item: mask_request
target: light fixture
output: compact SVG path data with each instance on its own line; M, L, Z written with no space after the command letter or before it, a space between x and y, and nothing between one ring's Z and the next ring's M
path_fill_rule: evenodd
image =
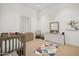
M37 7L40 7L40 4L37 4Z

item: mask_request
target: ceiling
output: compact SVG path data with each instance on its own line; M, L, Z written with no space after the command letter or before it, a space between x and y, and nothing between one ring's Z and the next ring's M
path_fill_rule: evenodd
M35 10L39 10L37 11L42 10L52 5L51 4L55 5L53 4L55 3L0 3L0 7L2 5L6 5L4 6L9 5L13 5L11 6L16 5L14 6L18 5L30 8Z
M59 7L64 6L62 7L69 6L76 6L74 7L79 6L79 3L23 3L24 6L37 10L42 10L49 7L54 6L61 6Z
M46 8L50 6L52 3L23 3L23 5L31 8L37 10L41 10Z
M68 7L69 6L73 7L74 5L74 7L78 6L79 8L79 3L8 3L10 6L11 4L16 6L17 5L18 5L30 8L31 9L38 10L36 11L44 10L49 7L52 8L56 9L54 8L56 7L60 7L58 8L64 7ZM0 2L0 6L3 5L7 5L7 3L3 4L5 3L1 4Z

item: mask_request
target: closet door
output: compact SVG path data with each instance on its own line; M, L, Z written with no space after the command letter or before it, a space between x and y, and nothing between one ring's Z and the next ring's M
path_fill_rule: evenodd
M31 30L31 19L28 17L24 16L20 16L20 32L30 32Z

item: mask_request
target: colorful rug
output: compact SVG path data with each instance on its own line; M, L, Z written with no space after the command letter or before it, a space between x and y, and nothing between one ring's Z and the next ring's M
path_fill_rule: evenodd
M37 48L37 49L34 50L34 53L40 56L55 56L56 50L57 52L58 45L54 44L43 44L42 46Z

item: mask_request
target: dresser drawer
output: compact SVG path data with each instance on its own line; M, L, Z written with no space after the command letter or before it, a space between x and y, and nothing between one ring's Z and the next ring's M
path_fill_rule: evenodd
M45 34L45 40L46 40L57 43L64 44L64 35L60 34L62 35L58 34Z

